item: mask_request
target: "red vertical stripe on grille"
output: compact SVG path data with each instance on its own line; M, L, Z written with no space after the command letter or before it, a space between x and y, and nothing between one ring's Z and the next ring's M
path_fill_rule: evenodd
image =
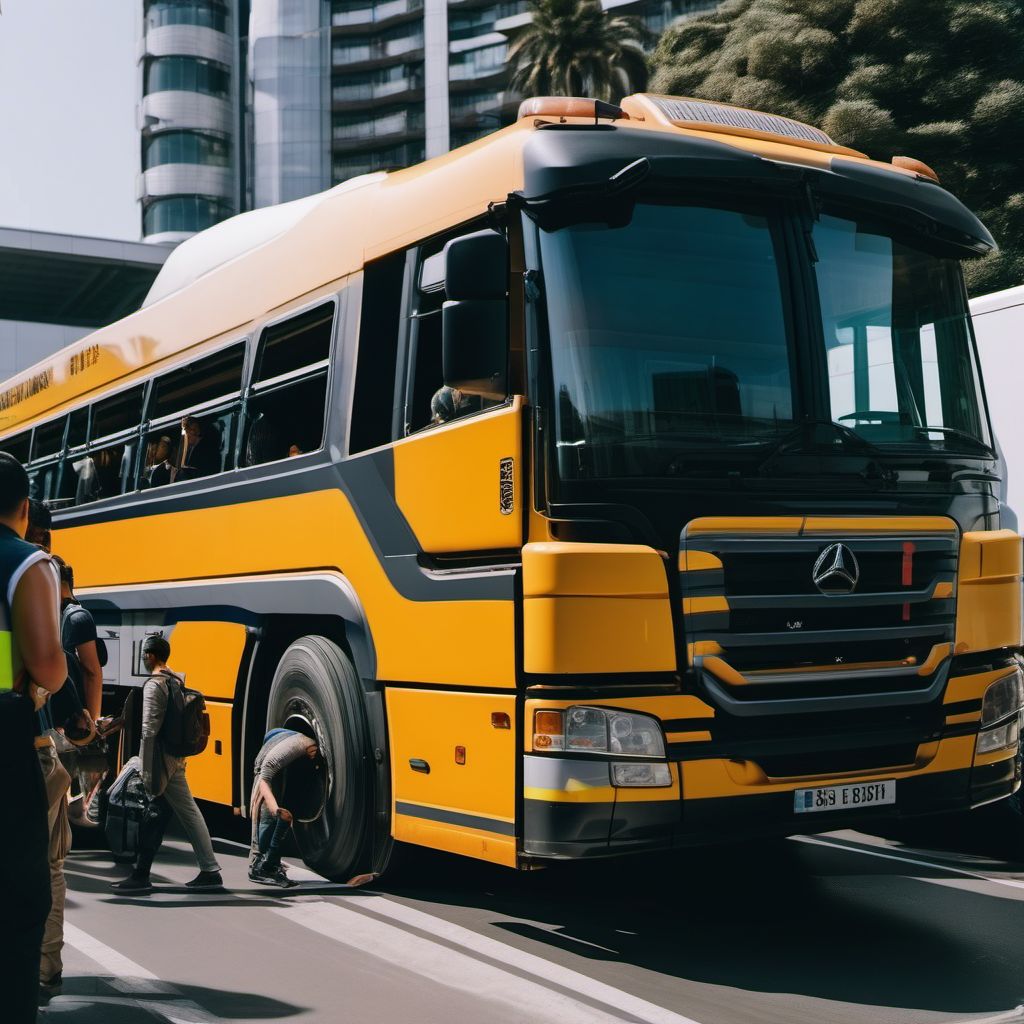
M908 587L912 586L913 580L913 557L915 550L915 543L907 541L902 544L902 562L901 583L903 587ZM902 617L903 621L910 621L910 606L908 602L904 602L902 608Z

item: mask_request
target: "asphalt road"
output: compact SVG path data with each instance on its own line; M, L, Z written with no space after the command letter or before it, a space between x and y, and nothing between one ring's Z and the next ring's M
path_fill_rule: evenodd
M417 854L401 879L356 890L326 883L303 869L292 872L303 884L286 895L248 883L243 848L217 843L229 892L194 896L179 888L196 870L188 847L178 840L166 847L154 871L160 885L151 897L120 898L107 887L125 872L101 852L75 851L68 860L69 900L64 994L54 999L41 1019L52 1024L242 1021L462 1024L608 1024L749 1024L870 1024L971 1021L1024 1022L1024 863L1009 860L1001 820L990 812L979 819L884 836L848 832L647 860L569 865L523 875L442 854Z

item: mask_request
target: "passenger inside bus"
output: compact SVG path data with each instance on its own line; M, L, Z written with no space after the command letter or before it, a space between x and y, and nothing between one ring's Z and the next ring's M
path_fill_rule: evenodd
M184 446L184 456L175 478L179 480L189 480L211 475L220 471L222 462L221 447L221 438L215 423L204 423L195 417L187 414L181 421Z
M163 486L172 482L174 478L174 459L175 451L171 437L167 435L161 435L158 439L150 441L147 446L146 461L142 486L148 488Z
M326 393L326 371L315 376L289 384L258 396L249 405L249 425L243 460L244 466L254 466L298 456L319 450L323 444L324 412Z

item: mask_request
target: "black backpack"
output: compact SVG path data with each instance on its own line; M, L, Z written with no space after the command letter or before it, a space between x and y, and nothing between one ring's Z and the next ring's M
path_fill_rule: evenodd
M210 732L210 722L204 698L199 691L187 688L181 678L168 670L161 673L167 683L168 697L165 715L159 734L159 738L166 752L175 757L187 757L199 755L207 748Z

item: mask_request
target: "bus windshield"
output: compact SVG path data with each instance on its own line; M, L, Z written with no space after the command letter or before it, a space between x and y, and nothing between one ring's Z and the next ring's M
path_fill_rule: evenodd
M776 445L803 418L828 418L882 449L979 452L988 442L977 370L957 262L913 248L873 225L825 213L813 224L813 246L799 246L799 258L812 259L821 334L812 344L825 351L801 351L790 317L785 215L768 209L639 202L625 226L579 223L540 233L551 354L554 436L561 479L672 476L690 452L715 448L726 454Z

